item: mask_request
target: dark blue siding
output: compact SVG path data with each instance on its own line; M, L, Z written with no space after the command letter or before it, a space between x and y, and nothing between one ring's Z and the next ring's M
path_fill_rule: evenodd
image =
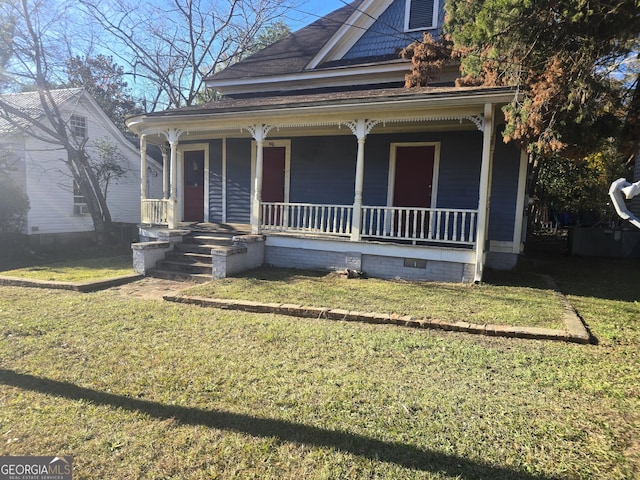
M478 204L478 184L481 160L482 134L476 131L459 132L398 134L390 135L370 135L366 142L365 182L364 201L365 205L386 205L387 199L389 157L392 143L413 142L440 142L440 157L439 178L437 194L437 208L461 208L476 209Z
M499 241L513 241L517 194L520 157L520 152L512 145L505 145L499 131L495 146L489 222L489 239Z
M212 222L222 222L223 217L222 212L222 140L214 140L209 143L209 220Z
M357 143L354 136L293 138L291 144L291 160L290 201L294 203L324 203L349 205L353 204L357 150Z
M442 140L437 198L437 208L477 209L479 197L479 183L482 155L482 133L478 131L468 131L466 132L449 132L439 135Z
M369 206L386 206L387 202L387 193L388 185L390 145L388 136L384 135L371 135L367 137L365 144L365 162L364 175L363 204Z
M344 56L343 59L355 59L387 55L397 55L398 51L405 47L414 40L420 40L423 36L423 32L404 32L406 0L395 0L380 16ZM440 0L439 9L439 24L437 28L428 30L435 39L440 33L444 18L444 1Z
M227 139L227 221L231 223L250 223L251 190L251 141L248 139Z
M476 209L478 205L482 146L482 133L474 130L455 132L439 132L369 135L366 139L363 201L364 205L386 205L391 144L407 142L440 142L439 176L436 207L444 208ZM303 137L291 139L290 201L294 203L321 203L348 205L353 204L357 150L357 141L352 134L328 137ZM504 145L498 133L496 143L489 231L490 239L504 241L512 240L519 167L519 152L512 146ZM249 223L251 199L251 141L247 139L227 139L227 222ZM222 167L218 160L221 149L219 142L211 142L210 200L212 221L217 221L217 207L221 202L221 193L216 186Z

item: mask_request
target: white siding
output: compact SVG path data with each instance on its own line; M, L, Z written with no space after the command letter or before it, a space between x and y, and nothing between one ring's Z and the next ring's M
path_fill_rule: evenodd
M26 150L27 193L31 202L27 230L31 234L40 234L93 231L93 224L89 214L75 215L73 209L73 181L69 172L63 161L67 154L59 145L50 145L31 137L26 139ZM118 146L119 152L124 158L122 167L126 172L125 176L109 184L107 199L113 222L139 223L140 219L140 154L123 136L113 133L113 129L102 114L96 112L92 104L83 98L80 102L68 102L69 108L61 108L66 117L72 114L87 117L87 152L93 152L92 143L95 139L107 137ZM155 186L156 182L161 182L161 175L157 174L152 180L154 190L161 187Z

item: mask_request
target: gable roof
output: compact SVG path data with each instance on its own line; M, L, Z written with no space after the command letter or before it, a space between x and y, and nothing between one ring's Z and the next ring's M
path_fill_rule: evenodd
M17 109L28 114L32 119L41 119L44 115L44 111L41 104L39 95L37 91L29 92L6 94L0 95L0 100ZM19 118L11 118L4 110L0 108L0 134L5 134L12 133L22 128L27 128L30 123L27 119ZM59 89L50 91L52 99L56 105L62 105L74 97L78 96L83 92L83 88L73 88L69 89Z
M400 58L399 51L413 41L421 38L425 30L437 36L444 18L444 0L432 0L437 24L422 30L406 30L407 0L357 0L331 13L296 32L206 79L207 86L219 91L226 96L236 97L287 94L297 91L316 91L329 89L378 88L398 87L404 84L405 75L409 72L410 62ZM457 75L457 68L441 75L440 85L452 84Z
M134 153L139 155L139 147L127 138L115 125L90 94L84 88L69 88L67 89L57 89L49 91L53 101L59 107L71 101L80 102L81 99L86 99L93 110L95 118L107 128L113 138L119 141L122 146ZM6 94L0 94L0 100L21 111L29 114L30 118L41 120L45 114L37 91L20 93ZM7 118L7 112L0 107L0 136L23 131L30 127L29 119L19 118ZM158 159L147 155L156 165L160 163Z
M347 21L352 14L358 9L363 0L356 0L336 10L254 54L247 58L215 74L207 80L213 82L230 79L246 79L263 76L290 74L304 71L311 60L317 55L319 51Z

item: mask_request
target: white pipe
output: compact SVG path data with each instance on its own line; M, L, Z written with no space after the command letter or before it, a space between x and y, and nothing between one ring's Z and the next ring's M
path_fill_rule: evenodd
M625 198L630 199L640 194L640 181L633 184L628 182L623 178L619 178L611 184L609 191L609 195L618 214L621 218L630 222L631 224L640 229L640 220L631 212L628 209L625 202Z

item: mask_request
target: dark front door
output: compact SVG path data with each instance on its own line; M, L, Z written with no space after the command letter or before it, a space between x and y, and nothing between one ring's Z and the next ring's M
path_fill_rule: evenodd
M397 146L396 151L396 157L394 187L393 206L398 207L410 207L431 208L431 202L432 186L434 170L435 146ZM414 225L425 230L428 226L428 219L426 215L420 215L416 217L408 212L400 212L394 220L396 235L402 236L417 233L414 229Z
M262 202L270 202L281 203L285 201L285 189L286 147L263 147L263 169L262 192ZM278 225L281 217L280 210L276 208L270 208L267 212L267 218L263 219L267 225Z
M184 161L184 221L199 222L204 222L204 150L196 151L184 151Z
M285 147L263 147L263 173L262 196L262 200L266 202L284 202L285 196Z

